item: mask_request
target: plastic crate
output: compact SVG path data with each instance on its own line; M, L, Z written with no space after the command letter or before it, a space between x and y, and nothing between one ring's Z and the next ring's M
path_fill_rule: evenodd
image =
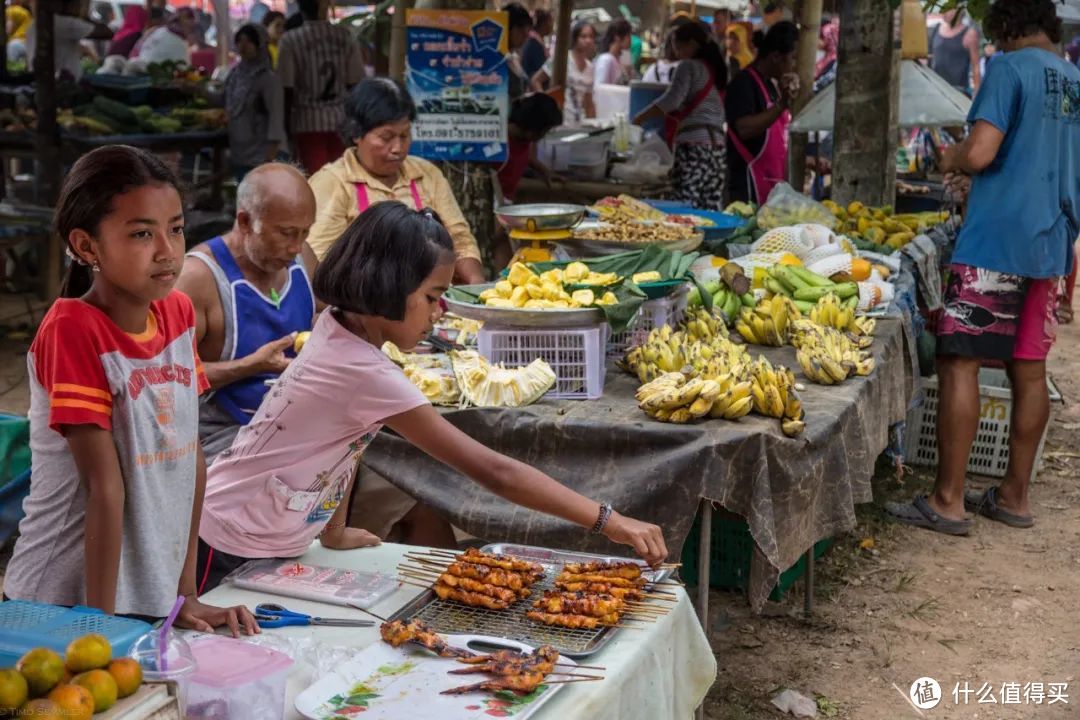
M556 384L546 396L555 399L596 399L602 396L606 370L604 348L611 328L606 322L592 326L562 329L500 328L482 327L478 335L478 352L493 363L502 363L509 367L526 366L538 357L548 363L556 374Z
M733 514L727 516L714 512L712 523L712 532L710 562L710 588L745 591L749 583L751 562L755 544L745 520ZM680 577L690 586L698 585L698 567L700 528L700 518L696 518L684 545L681 560ZM782 572L770 596L770 600L779 601L783 595L803 575L806 559L804 554L794 565ZM814 558L820 558L833 544L832 538L825 538L814 544Z
M612 334L607 346L607 356L612 357L622 357L630 349L645 342L648 335L653 329L662 327L667 324L673 327L682 321L686 311L689 289L685 285L667 297L645 301L641 306L637 315L626 329L619 333Z
M1012 407L1011 390L1006 372L998 369L984 368L979 371L980 399L980 410L978 430L969 456L967 468L969 473L993 477L1005 477L1009 458L1009 434ZM905 433L905 461L911 465L936 467L938 460L936 430L938 402L938 376L923 379L924 400L922 405L911 410L908 414ZM1046 434L1045 430L1038 447L1032 477L1039 471ZM1051 401L1060 403L1062 396L1048 376L1047 383Z
M95 609L83 607L70 608L20 600L11 600L0 603L0 668L14 666L21 656L31 649L38 647L46 647L62 655L72 640L90 633L99 633L109 640L114 656L126 655L134 641L151 629L150 625L142 621L107 615Z

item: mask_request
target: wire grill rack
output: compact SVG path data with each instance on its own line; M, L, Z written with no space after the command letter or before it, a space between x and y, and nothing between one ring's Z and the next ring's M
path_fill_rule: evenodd
M554 589L554 581L565 563L600 559L611 560L616 558L578 553L570 554L538 548L533 549L528 546L489 546L482 549L496 554L509 554L524 560L541 563L545 572L544 576L530 587L531 595L518 601L505 610L493 610L440 599L431 591L423 593L392 616L391 620L420 619L437 632L448 634L474 634L498 637L519 641L534 647L545 644L553 646L564 656L578 658L593 654L603 647L618 628L576 629L542 625L527 618L525 613L532 609L532 602L547 590ZM645 574L652 581L660 581L663 577Z

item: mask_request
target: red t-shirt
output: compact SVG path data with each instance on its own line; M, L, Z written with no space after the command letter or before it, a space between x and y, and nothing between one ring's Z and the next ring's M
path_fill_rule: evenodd
M532 152L532 143L528 141L511 139L508 143L508 157L506 162L498 172L498 178L503 195L507 200L513 200L520 181L528 167Z

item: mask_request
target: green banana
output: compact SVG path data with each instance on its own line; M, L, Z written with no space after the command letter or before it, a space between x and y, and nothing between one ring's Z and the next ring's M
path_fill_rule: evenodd
M724 307L724 311L729 320L729 322L734 320L741 307L741 302L738 296L733 292L728 295L728 304Z
M827 287L831 288L834 284L830 279L820 275L804 267L794 266L787 266L790 272L802 279L805 284L815 287Z
M816 286L800 289L795 291L794 296L796 300L814 303L832 290L832 287Z
M793 302L798 309L805 315L810 313L816 306L815 302L806 301L795 299Z
M809 284L804 281L786 265L778 264L774 266L776 273L775 278L790 289L792 293L799 289L809 287Z
M747 292L740 296L740 300L743 306L751 308L756 305L756 299L752 292Z
M859 289L856 283L852 282L846 282L835 285L831 290L841 299L845 300L854 297L858 297Z
M778 280L771 276L764 279L764 287L775 295L783 295L789 297L792 295L792 290L790 290Z

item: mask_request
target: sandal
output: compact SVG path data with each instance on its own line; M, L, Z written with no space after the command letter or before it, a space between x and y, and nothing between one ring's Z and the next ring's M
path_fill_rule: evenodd
M969 534L973 524L971 519L957 520L952 520L943 517L930 506L925 495L918 495L909 503L887 502L885 506L885 511L894 521L935 531L946 535L960 536Z
M983 492L971 490L965 491L965 509L970 512L975 513L1015 528L1031 528L1034 524L1034 518L1030 516L1023 516L1012 513L1000 506L997 501L997 487L991 486Z

